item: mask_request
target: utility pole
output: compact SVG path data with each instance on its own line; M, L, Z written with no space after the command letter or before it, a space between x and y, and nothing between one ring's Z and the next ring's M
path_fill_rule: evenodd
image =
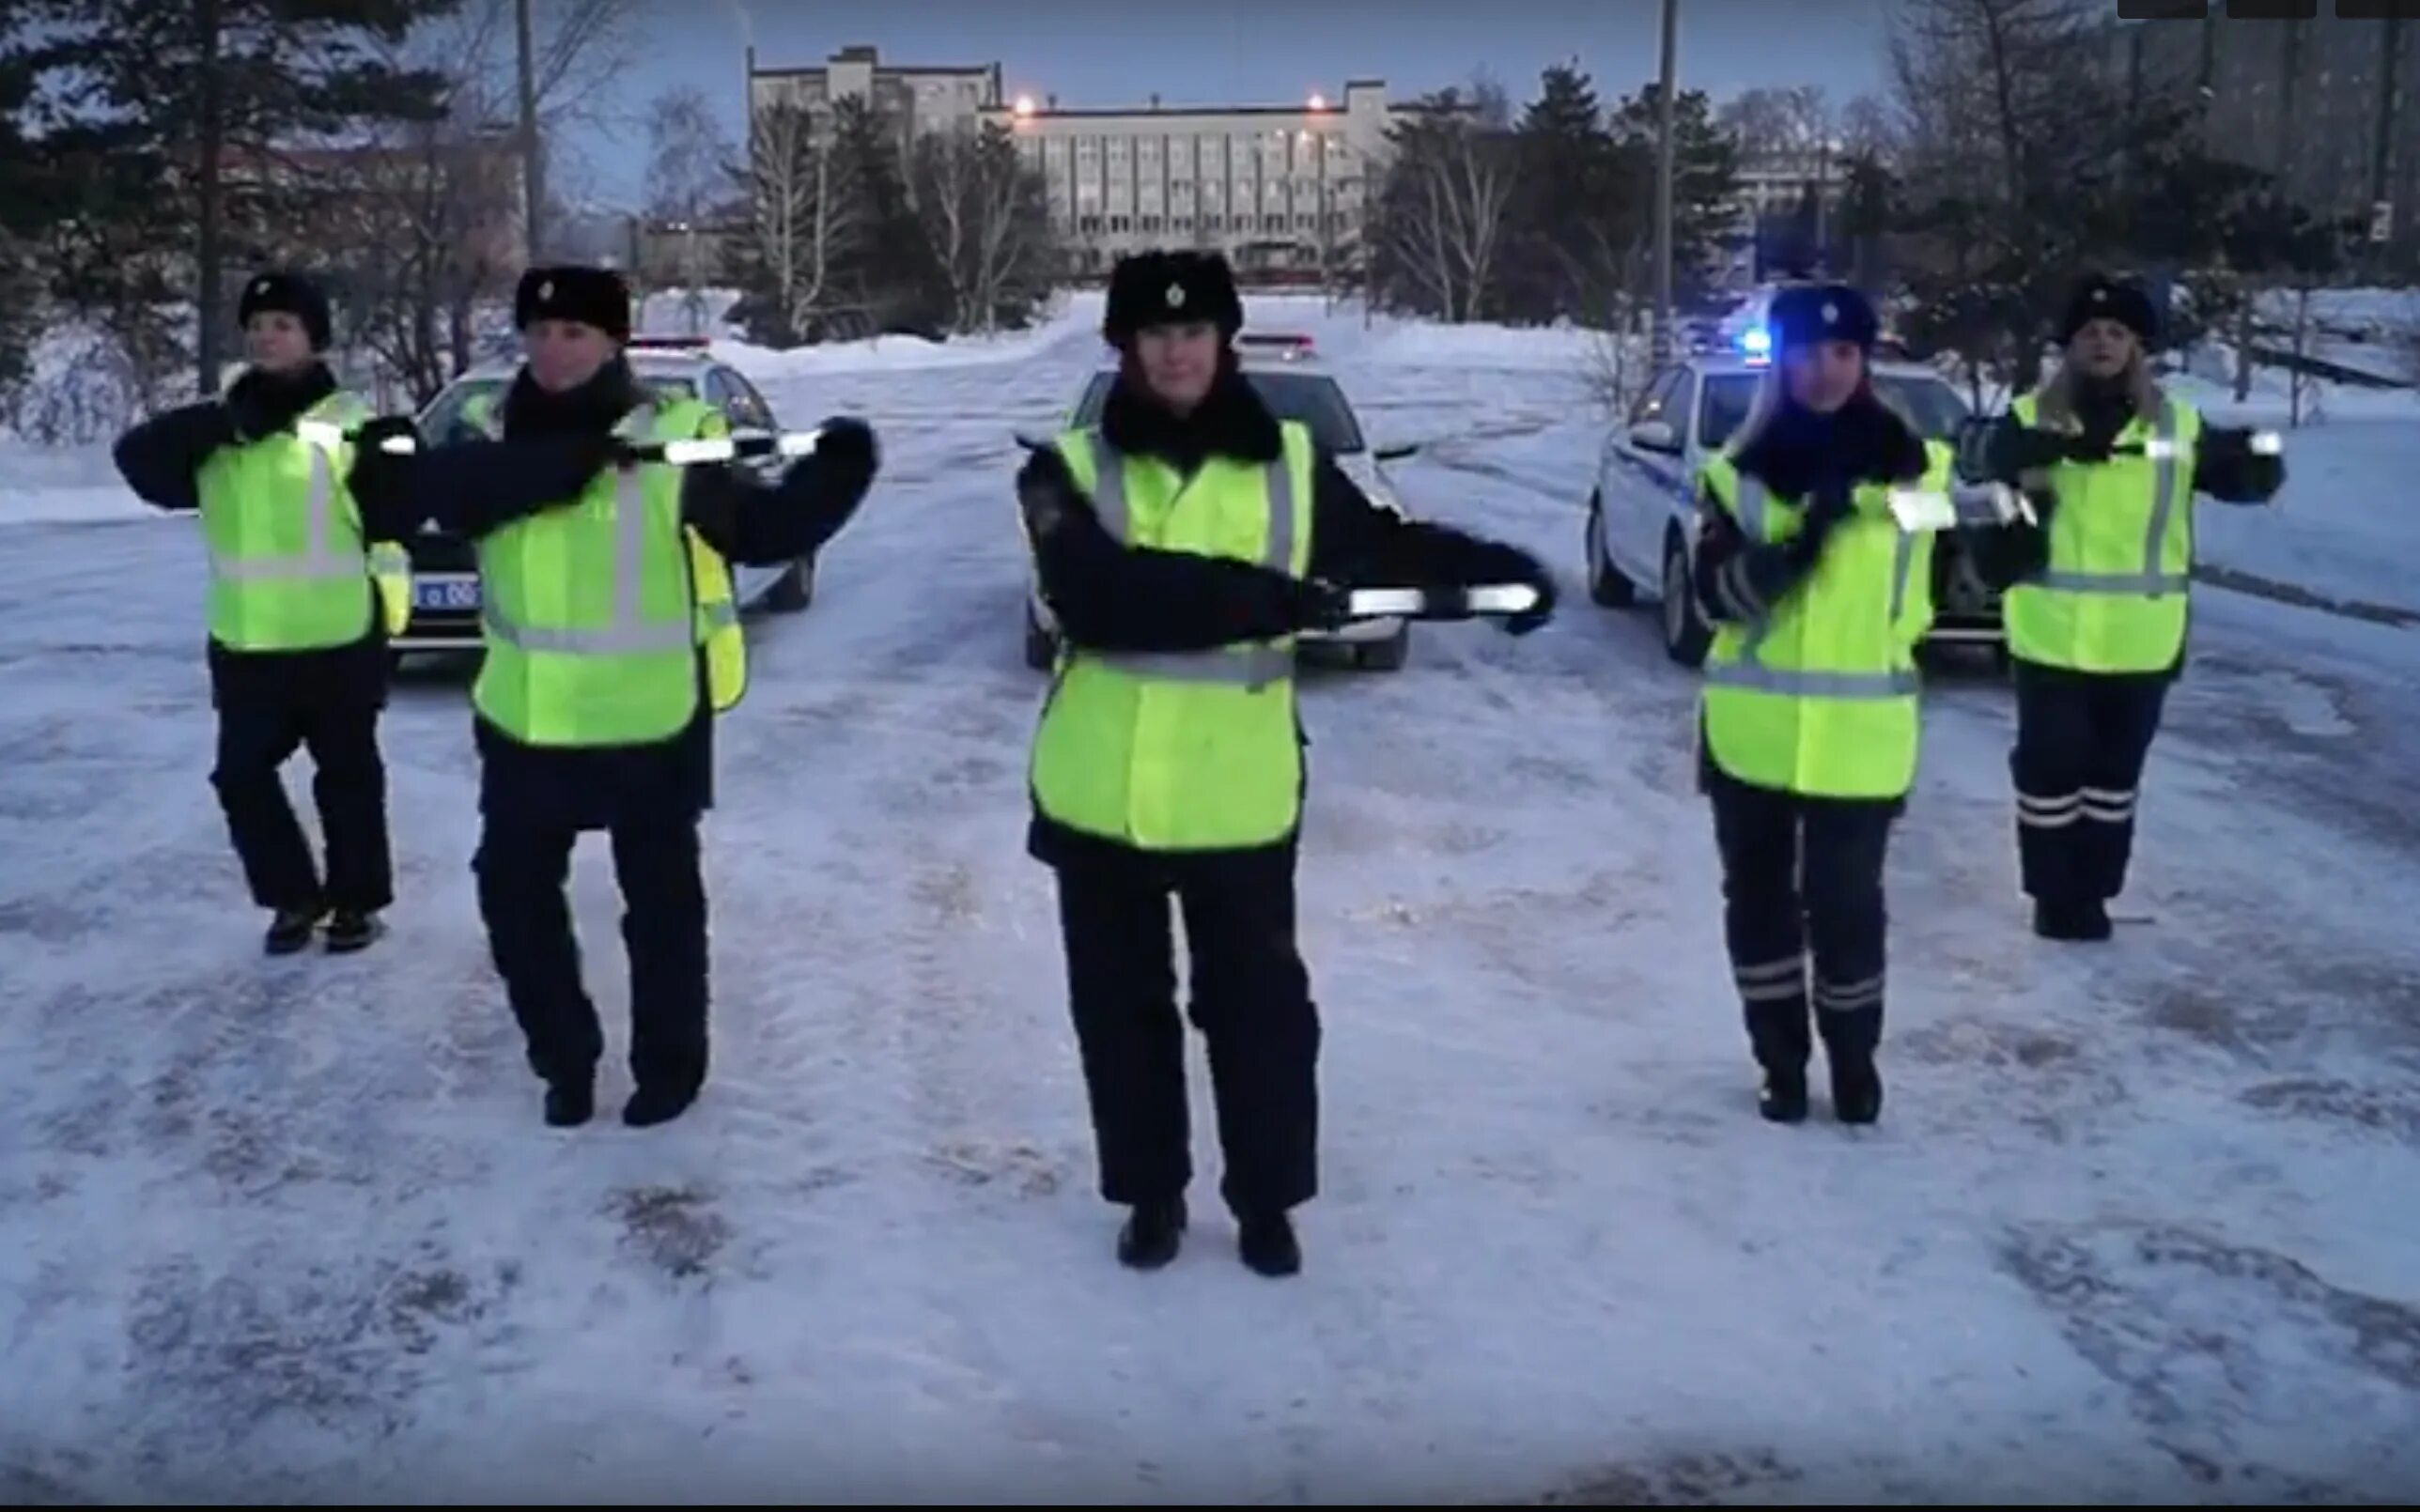
M516 0L517 64L520 124L524 185L525 258L529 264L538 263L543 239L544 173L536 111L532 12L532 0Z
M1661 54L1658 98L1657 180L1654 224L1656 273L1656 305L1652 335L1653 363L1659 366L1670 359L1673 344L1673 227L1675 160L1675 108L1678 0L1663 0Z

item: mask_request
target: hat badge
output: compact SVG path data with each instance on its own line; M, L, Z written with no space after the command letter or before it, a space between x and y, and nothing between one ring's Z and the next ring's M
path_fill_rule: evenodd
M2106 302L2108 296L2107 290L2103 288L2097 288L2092 291L2091 297L2093 301L2097 303Z
M1828 301L1823 305L1821 313L1823 320L1827 326L1838 323L1839 316L1839 309L1836 302Z
M267 276L263 276L256 280L253 287L253 291L256 296L266 296L271 290L271 282Z
M1171 283L1165 291L1165 299L1167 306L1171 309L1181 309L1186 301L1186 292L1181 283Z
M552 298L554 293L554 285L551 280L541 281L535 295L540 300L548 300Z

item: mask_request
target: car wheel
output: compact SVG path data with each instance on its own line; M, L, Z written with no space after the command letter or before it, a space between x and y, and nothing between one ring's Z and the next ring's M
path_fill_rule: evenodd
M1036 622L1029 603L1024 609L1024 661L1031 670L1048 671L1055 663L1057 656L1057 639L1049 630Z
M776 613L796 613L806 609L812 604L814 588L814 560L810 557L794 562L768 589L765 597L766 608Z
M1606 561L1599 544L1602 538L1603 510L1601 492L1592 491L1589 501L1584 545L1588 588L1591 600L1599 606L1612 608L1627 607L1636 601L1636 592L1633 584Z
M1364 643L1354 648L1353 656L1356 665L1362 670L1381 671L1397 671L1404 666L1408 656L1410 626L1404 625L1387 640Z
M1668 656L1676 663L1693 669L1701 666L1711 643L1712 632L1699 610L1690 579L1688 556L1677 533L1668 533L1663 560L1661 621L1664 643Z

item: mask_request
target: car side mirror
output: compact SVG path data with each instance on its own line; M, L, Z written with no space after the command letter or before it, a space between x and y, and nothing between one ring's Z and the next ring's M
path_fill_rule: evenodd
M1420 449L1419 443L1400 443L1376 448L1372 455L1375 462L1383 463L1404 459L1417 455Z
M1649 419L1636 423L1630 427L1629 438L1633 445L1642 450L1676 455L1681 449L1678 438L1670 423L1661 419Z
M1037 452L1045 448L1049 442L1028 432L1019 430L1013 433L1013 439L1018 446L1029 452Z

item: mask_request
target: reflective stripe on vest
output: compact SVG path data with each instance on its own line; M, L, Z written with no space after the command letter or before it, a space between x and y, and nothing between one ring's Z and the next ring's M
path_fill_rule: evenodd
M613 555L613 609L612 621L603 627L577 629L531 627L511 623L492 594L483 594L482 621L488 635L522 652L576 655L649 654L689 649L697 642L697 628L689 615L674 620L650 620L644 609L644 563L647 555L649 523L642 473L635 468L621 468L615 475L615 542ZM633 411L620 428L643 436L654 425L655 410L648 406Z
M1256 691L1293 675L1294 653L1288 644L1263 642L1192 653L1084 653L1094 660L1135 676L1171 681L1241 687ZM1297 504L1291 470L1281 447L1280 456L1266 465L1264 473L1268 507L1267 542L1261 565L1290 576L1298 526ZM1085 433L1094 459L1095 479L1092 502L1108 534L1122 547L1131 543L1131 517L1125 491L1125 459L1096 426Z
M1772 628L1768 617L1750 625L1737 662L1709 662L1703 672L1710 685L1803 697L1839 700L1882 700L1904 697L1920 691L1920 677L1913 671L1858 673L1783 670L1761 665L1759 654ZM1754 476L1734 471L1732 511L1750 546L1763 543L1768 498L1764 485ZM1888 619L1895 624L1902 614L1915 546L1914 534L1900 530L1895 548Z
M2028 584L2054 590L2084 594L2141 595L2156 598L2166 594L2188 592L2191 576L2162 571L2163 549L2178 500L2179 472L2176 442L2180 427L2174 401L2164 398L2154 430L2154 501L2146 534L2142 571L2133 573L2100 573L2048 569L2025 580Z
M303 434L309 463L305 522L306 543L302 554L289 556L244 556L211 548L209 563L213 577L226 582L325 580L348 578L364 579L369 574L365 554L349 546L340 549L334 544L334 507L332 448L334 443L306 430Z

